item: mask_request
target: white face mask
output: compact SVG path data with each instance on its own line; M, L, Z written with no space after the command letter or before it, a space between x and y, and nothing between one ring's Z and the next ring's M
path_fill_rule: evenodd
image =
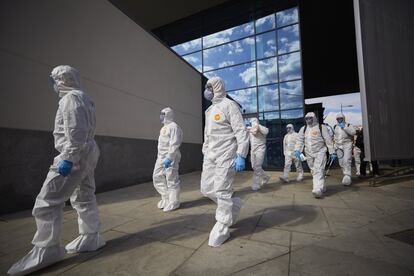
M165 118L165 114L163 113L161 113L160 116L160 122L163 123L164 123Z
M314 118L312 117L307 117L306 116L305 121L307 125L312 125L314 121Z
M209 101L213 101L212 100L214 96L214 93L209 89L207 87L204 91L204 98Z

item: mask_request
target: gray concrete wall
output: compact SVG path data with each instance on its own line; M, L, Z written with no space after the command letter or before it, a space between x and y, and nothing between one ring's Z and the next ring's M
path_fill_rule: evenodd
M392 1L382 0L354 0L354 4L356 19L357 42L361 95L361 100L363 107L364 140L366 157L370 160L414 159L414 149L412 145L414 133L414 129L409 126L410 119L408 115L414 105L414 80L413 76L414 68L414 19L413 15L414 7L414 2L410 0L396 0Z
M53 137L50 132L44 131L0 128L0 214L31 208L45 178L53 158L57 153L53 147ZM103 136L97 136L96 139L101 151L101 155L95 173L98 193L151 180L153 167L157 152L157 141L153 140L138 139ZM183 143L181 147L182 157L180 164L180 173L186 173L199 169L202 161L200 151L200 144L188 143Z
M201 75L107 1L97 0L74 0L68 1L40 0L27 1L21 0L0 1L0 73L2 77L0 84L0 186L1 200L8 197L10 204L0 206L2 212L21 209L30 207L41 186L55 152L51 135L58 99L49 86L48 77L53 67L60 64L70 64L81 72L84 89L95 101L97 108L97 139L101 149L101 158L97 171L97 182L98 192L149 180L156 155L156 141L160 130L159 113L164 106L171 106L175 111L177 120L184 132L182 170L187 171L199 169L201 165L202 122L201 99Z

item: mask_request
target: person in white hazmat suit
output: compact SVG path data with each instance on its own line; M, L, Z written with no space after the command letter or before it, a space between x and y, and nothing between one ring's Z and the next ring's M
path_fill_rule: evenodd
M298 174L297 181L303 181L304 171L303 173L302 163L300 159L296 159L293 153L295 149L296 142L298 138L298 134L295 130L293 124L288 124L286 127L287 133L284 137L283 142L283 150L285 158L285 162L283 174L280 178L283 182L288 183L289 181L289 174L291 170L292 163L295 163L296 170Z
M233 101L227 98L224 85L224 81L218 77L214 77L208 80L204 93L204 97L208 100L212 101L212 105L205 111L205 121L204 140L202 151L204 155L202 175L201 176L201 190L202 194L217 203L216 216L216 223L210 233L208 245L214 247L219 246L227 240L230 236L229 227L234 224L237 219L241 206L241 199L237 197L233 198L233 183L236 171L241 171L245 169L245 161L248 151L249 143L248 134L240 111L237 104Z
M180 192L179 165L181 157L181 154L179 149L183 138L183 133L180 127L174 121L174 111L168 107L162 110L160 116L160 121L165 125L161 128L158 143L158 154L153 173L153 179L154 187L161 196L161 199L158 203L158 208L163 210L165 213L176 209L180 206L179 196Z
M360 147L361 145L361 136L360 138L361 129L357 128L359 129L356 129L356 134L354 138L353 156L354 156L356 170L356 174L357 176L361 176L361 163L362 151Z
M356 135L356 131L354 127L346 122L343 114L339 113L336 117L337 123L334 127L334 145L335 149L342 149L344 154L342 158L339 159L339 163L342 169L343 175L342 184L347 186L351 185L352 181L351 177L352 173L351 169L352 165L352 158L353 144L354 136Z
M294 155L298 161L303 150L305 151L306 159L308 165L311 170L313 178L313 186L312 193L316 198L320 198L325 190L325 179L324 175L327 158L326 153L328 149L331 160L336 160L337 156L333 146L333 142L325 125L319 124L315 114L312 112L308 112L305 117L306 125L301 128L298 134L298 138L295 147Z
M361 170L360 172L361 164L361 153L362 153L361 149L356 146L354 146L353 150L353 154L355 162L356 171L356 175L359 176L361 175Z
M270 179L270 176L266 174L262 167L264 160L266 152L266 137L269 132L268 128L260 125L259 120L255 118L250 119L251 127L248 127L250 142L250 153L251 163L253 171L253 179L252 190L256 191L262 188L262 186L268 183Z
M37 231L32 241L34 247L29 253L11 267L7 274L14 275L25 275L64 259L65 251L60 245L62 222L62 209L69 198L72 206L77 212L78 217L79 235L76 239L66 245L66 252L71 253L94 251L104 246L105 242L99 232L100 224L99 213L95 196L95 187L94 172L99 156L99 149L94 139L96 123L95 114L95 105L91 98L87 96L81 87L79 74L77 70L69 66L57 66L52 72L50 77L54 90L59 95L60 99L55 121L54 135L55 147L59 154L54 160L36 200L32 213L36 221Z

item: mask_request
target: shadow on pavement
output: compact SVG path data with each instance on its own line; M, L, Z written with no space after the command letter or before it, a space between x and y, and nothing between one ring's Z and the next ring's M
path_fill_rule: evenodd
M214 224L214 214L209 214L185 215L168 219L153 223L149 228L117 238L108 241L106 246L97 252L78 254L67 258L61 262L38 272L38 275L68 269L72 266L86 261L92 258L97 259L130 251L136 248L159 241L164 241L173 240L177 242L191 238L197 235L205 235L204 243L208 238L208 232L204 231L194 231L200 222L202 225L206 221L211 221L211 229ZM261 231L266 228L261 227L257 229L257 225L265 212L266 217L277 218L273 220L266 219L266 227L289 226L295 226L309 223L315 219L317 213L311 208L303 208L295 209L288 205L269 208L264 208L256 212L252 215L237 222L232 228L231 239L239 238L249 233L256 231Z

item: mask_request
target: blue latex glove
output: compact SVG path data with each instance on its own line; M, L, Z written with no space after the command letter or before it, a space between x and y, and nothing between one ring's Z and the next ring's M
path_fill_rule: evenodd
M334 161L338 159L337 154L335 153L331 154L330 157L331 161Z
M297 160L301 160L300 159L301 152L297 150L296 149L293 153L293 154Z
M163 163L165 169L169 168L171 165L172 164L172 160L171 160L167 158L168 159L164 159L162 163Z
M339 122L339 126L342 130L345 126L345 122L341 122L340 124Z
M246 122L245 126L247 127L251 127L252 126L251 122Z
M73 165L73 163L69 161L65 160L60 160L57 165L59 174L65 177L69 175L71 173Z
M245 158L242 157L238 155L235 161L235 168L237 172L243 171L245 168Z

